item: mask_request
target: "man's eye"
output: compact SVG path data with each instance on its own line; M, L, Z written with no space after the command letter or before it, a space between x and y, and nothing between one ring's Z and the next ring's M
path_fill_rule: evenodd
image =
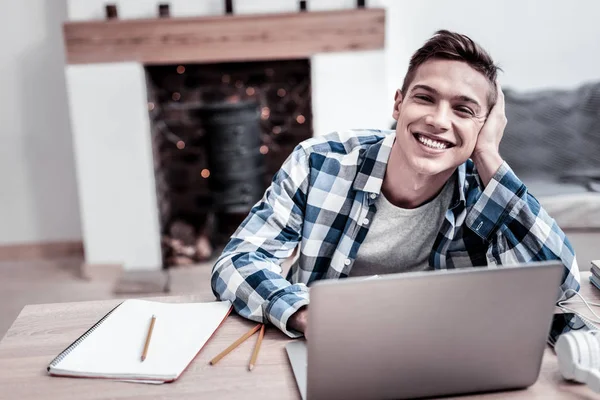
M415 98L416 98L423 101L427 102L431 102L431 98L429 96L421 95L416 95Z
M459 112L467 114L472 116L473 115L474 115L473 111L467 107L458 107L457 109Z

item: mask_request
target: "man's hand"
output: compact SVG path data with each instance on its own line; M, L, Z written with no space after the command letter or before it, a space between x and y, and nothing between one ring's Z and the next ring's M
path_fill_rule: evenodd
M496 82L497 94L497 100L480 131L478 137L473 153L471 157L475 163L479 174L485 186L487 185L498 169L502 165L503 161L499 153L499 146L507 123L507 119L505 113L505 106L504 95L498 82Z
M307 323L308 315L308 310L307 306L303 306L290 317L287 324L287 328L293 330L304 333L306 338Z

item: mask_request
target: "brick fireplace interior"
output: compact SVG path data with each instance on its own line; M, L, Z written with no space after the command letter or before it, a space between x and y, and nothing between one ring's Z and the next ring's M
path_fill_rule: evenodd
M311 100L310 63L308 59L229 63L145 66L149 109L163 261L164 268L191 264L209 259L219 252L255 202L259 200L280 166L298 143L313 136ZM215 104L225 123L207 126L206 118L213 117ZM238 106L245 108L243 121L236 117ZM225 161L228 171L223 172L218 160ZM233 132L234 137L227 137L228 130ZM225 106L225 114L217 105ZM223 197L231 200L222 204Z

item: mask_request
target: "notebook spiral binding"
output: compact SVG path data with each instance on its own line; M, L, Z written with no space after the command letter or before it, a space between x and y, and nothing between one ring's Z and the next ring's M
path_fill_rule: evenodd
M48 372L57 365L95 330L99 327L114 310L119 307L123 303L120 303L106 314L102 318L71 344L57 356L51 361L47 368Z

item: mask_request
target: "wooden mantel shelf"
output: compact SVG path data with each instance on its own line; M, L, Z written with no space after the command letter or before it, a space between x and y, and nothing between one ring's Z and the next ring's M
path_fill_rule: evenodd
M186 18L168 18L136 20L116 20L64 23L64 32L68 64L108 63L113 62L138 62L146 64L203 63L307 58L316 53L380 49L384 47L385 25L385 10L377 8L331 11L232 16Z

